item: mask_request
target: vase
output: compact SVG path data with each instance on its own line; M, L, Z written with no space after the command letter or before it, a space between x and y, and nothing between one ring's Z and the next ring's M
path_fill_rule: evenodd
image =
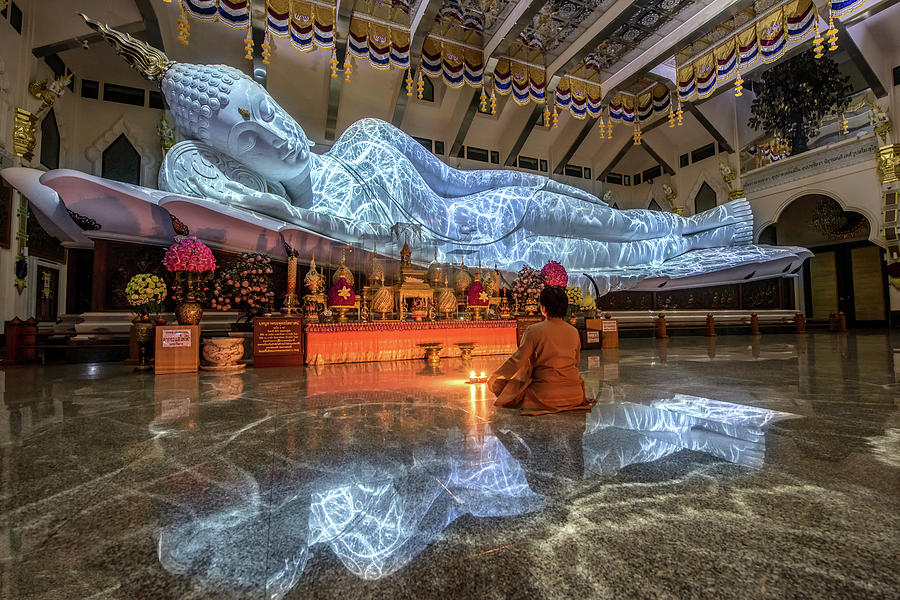
M198 325L202 319L203 311L202 306L197 302L183 302L176 305L175 312L176 319L180 325Z
M139 321L134 323L134 336L138 349L138 364L135 368L136 371L145 371L151 369L150 358L155 337L155 324L149 321Z
M240 337L214 337L210 338L204 338L203 353L203 358L211 364L201 366L202 370L225 371L231 371L241 369L245 367L245 363L238 363L244 353L244 338Z

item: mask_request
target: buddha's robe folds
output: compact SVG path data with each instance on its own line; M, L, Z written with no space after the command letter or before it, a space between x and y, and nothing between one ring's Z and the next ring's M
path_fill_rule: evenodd
M561 319L547 319L528 327L524 334L519 349L490 377L490 390L498 396L495 405L500 407L521 408L524 415L539 415L574 410L589 410L591 405L585 394L584 382L578 371L580 356L580 338L576 329Z

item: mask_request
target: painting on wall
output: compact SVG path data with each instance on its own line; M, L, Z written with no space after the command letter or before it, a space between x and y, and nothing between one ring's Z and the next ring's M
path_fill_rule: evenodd
M7 184L4 180L0 179L0 248L10 249L11 245L13 216L13 188Z

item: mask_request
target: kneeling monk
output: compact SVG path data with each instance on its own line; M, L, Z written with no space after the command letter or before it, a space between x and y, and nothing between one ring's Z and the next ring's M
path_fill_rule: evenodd
M539 299L540 310L547 320L532 325L525 331L518 350L499 368L489 377L488 386L497 397L495 405L503 407L521 408L524 415L540 415L572 410L589 410L591 405L585 394L584 382L578 371L580 359L580 338L576 329L564 321L568 303L564 288L557 286L547 286L541 293Z

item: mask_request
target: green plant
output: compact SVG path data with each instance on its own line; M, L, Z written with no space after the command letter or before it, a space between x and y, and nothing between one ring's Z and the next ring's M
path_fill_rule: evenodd
M776 65L762 74L760 90L751 107L752 114L748 122L749 127L762 130L790 144L793 155L807 150L808 140L817 134L821 122L827 115L840 115L848 106L852 88L849 84L849 77L842 75L837 64L827 56L821 59L815 59L813 51L809 50Z

